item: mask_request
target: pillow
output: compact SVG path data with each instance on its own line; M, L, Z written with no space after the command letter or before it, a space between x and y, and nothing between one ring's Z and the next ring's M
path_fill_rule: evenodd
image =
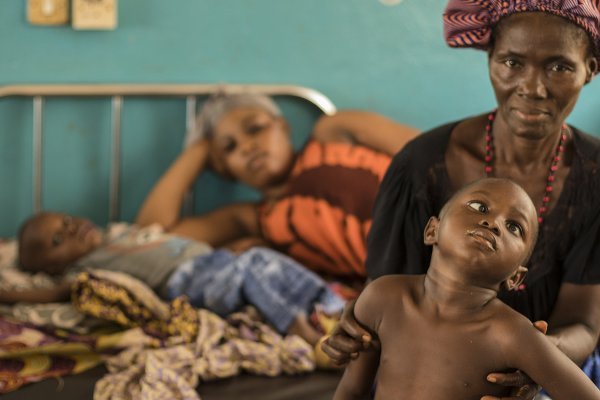
M28 289L44 287L51 287L60 282L60 279L53 278L45 273L40 273L32 274L22 271L18 268L17 243L16 239L0 240L0 290L17 289Z
M99 324L97 319L91 317L87 317L78 311L69 302L63 303L47 303L43 304L19 303L12 305L0 304L0 315L39 326L65 329L79 333L85 333ZM17 244L16 239L0 239L0 290L19 290L51 287L60 282L62 278L54 278L44 273L31 274L18 269Z
M17 241L10 239L4 239L0 238L0 269L7 267L14 266L16 265L17 251Z

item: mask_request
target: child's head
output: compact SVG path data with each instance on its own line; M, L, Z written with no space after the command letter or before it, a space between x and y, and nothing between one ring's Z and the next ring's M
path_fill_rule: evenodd
M262 191L279 184L287 178L293 163L294 153L288 126L279 109L272 99L263 95L252 93L233 94L221 93L210 97L204 104L197 121L197 127L204 137L209 138L211 145L210 161L214 170L221 175L238 181Z
M25 221L20 228L18 236L18 250L20 267L29 272L45 272L55 276L64 273L69 265L97 248L102 243L102 234L96 226L87 220L63 214L51 212L43 212L34 215Z
M519 185L507 179L487 178L468 185L456 193L441 210L439 218L432 217L425 230L425 244L434 245L434 250L445 259L456 261L450 264L460 266L456 270L472 282L491 287L495 287L504 282L510 290L520 283L524 277L526 271L524 267L532 252L538 235L538 225L536 209L528 195Z

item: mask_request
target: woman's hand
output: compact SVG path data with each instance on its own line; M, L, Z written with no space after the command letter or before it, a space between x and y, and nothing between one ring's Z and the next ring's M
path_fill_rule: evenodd
M154 186L141 207L136 218L136 224L143 227L156 223L160 224L167 232L181 220L180 212L186 195L198 176L206 168L210 144L204 139L186 148L171 165Z
M329 338L322 343L322 350L332 359L334 363L341 366L346 364L352 359L358 357L359 352L364 350L372 346L378 346L369 333L363 328L359 324L354 317L354 308L355 300L351 300L345 307L339 322L331 334Z
M234 241L230 242L223 246L229 250L237 254L241 254L241 253L254 247L269 247L269 245L263 238L251 236L252 237L246 237L238 239Z
M514 388L509 397L503 397L485 396L480 399L483 400L533 400L534 398L540 390L540 386L533 381L527 375L520 371L517 371L513 373L492 373L487 376L487 380L500 385ZM543 321L537 321L532 325L537 329L544 334L546 334L548 326L547 322Z
M503 397L485 396L480 399L483 400L533 400L539 391L541 387L534 382L525 374L520 371L517 371L513 373L492 373L487 376L487 380L500 385L514 388L509 397Z

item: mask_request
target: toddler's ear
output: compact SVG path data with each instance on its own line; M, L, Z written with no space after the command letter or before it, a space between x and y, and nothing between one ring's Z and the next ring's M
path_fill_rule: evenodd
M424 233L424 244L429 245L433 245L437 244L437 228L440 220L436 217L430 217L425 228Z
M527 268L523 266L519 266L515 272L507 279L503 283L504 287L509 291L517 289L523 282L527 273Z

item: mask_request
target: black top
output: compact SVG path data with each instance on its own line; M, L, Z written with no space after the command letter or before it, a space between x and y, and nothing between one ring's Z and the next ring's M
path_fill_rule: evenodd
M553 309L562 282L581 284L600 284L600 178L598 171L600 160L600 140L573 128L574 159L559 199L553 210L545 216L533 254L527 266L529 270L523 290L499 292L499 297L506 303L532 320L548 319ZM430 262L431 248L423 245L423 234L425 226L430 216L436 216L454 191L447 172L444 159L451 132L459 122L454 122L437 128L421 135L409 143L394 158L380 187L374 210L373 223L368 237L367 274L373 279L386 274L424 274Z

